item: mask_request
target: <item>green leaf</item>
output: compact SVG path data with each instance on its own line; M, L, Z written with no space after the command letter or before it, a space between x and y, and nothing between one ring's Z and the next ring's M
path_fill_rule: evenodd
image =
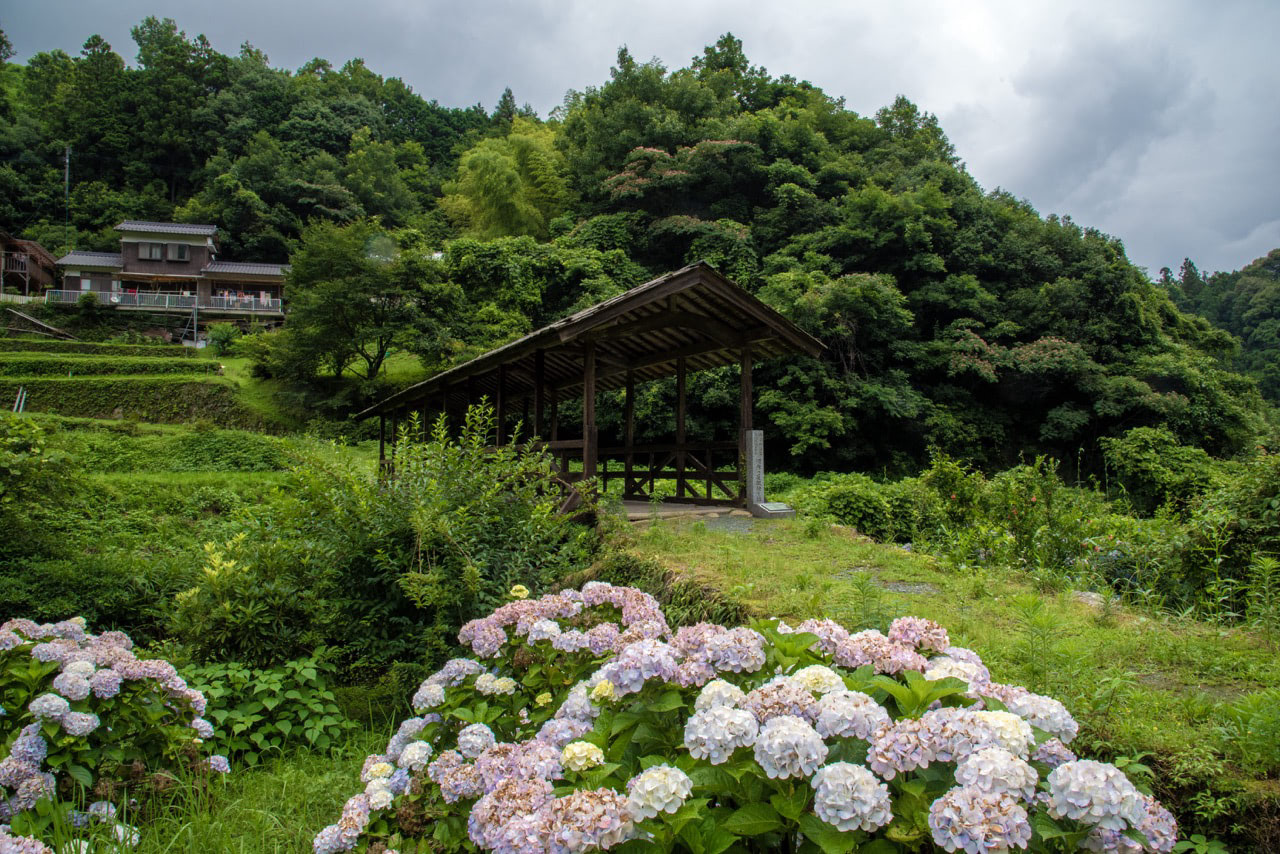
M811 814L806 814L800 818L800 827L805 837L819 846L825 854L847 854L855 849L863 836L859 831L841 831Z
M781 828L782 824L781 818L775 809L770 805L761 803L753 803L736 810L723 824L724 829L729 832L741 836L755 836L771 832Z
M776 794L770 797L770 802L781 815L792 821L797 821L808 805L812 791L809 786L803 784L798 786L788 794L784 793Z
M66 769L68 774L85 788L91 788L93 784L93 776L89 769L77 764L69 764Z
M657 713L672 711L683 707L685 703L679 692L673 690L665 693L651 703L646 704L645 708L650 712Z

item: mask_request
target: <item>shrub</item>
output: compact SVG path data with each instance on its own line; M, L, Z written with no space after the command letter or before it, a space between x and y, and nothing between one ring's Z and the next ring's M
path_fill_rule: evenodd
M234 324L226 322L212 323L207 330L207 345L214 356L221 356L229 354L233 351L235 343L242 335L240 328Z
M1166 428L1134 428L1118 437L1105 437L1100 440L1106 463L1136 509L1143 513L1151 513L1161 506L1168 505L1182 509L1193 499L1221 483L1223 464L1215 461L1201 448L1181 444L1173 433Z
M974 652L952 647L942 626L914 617L895 619L887 636L873 631L853 635L831 620L806 621L795 630L774 620L735 630L704 623L671 633L657 601L640 591L596 583L536 600L513 602L464 627L459 636L476 658L452 660L422 684L413 701L419 716L405 720L383 753L368 757L361 775L364 791L348 800L340 820L315 836L315 852L394 849L403 852L482 850L513 851L776 851L919 851L931 841L945 850L1072 850L1086 842L1095 850L1118 850L1131 839L1166 853L1176 842L1173 816L1110 764L1079 760L1067 747L1078 727L1060 702L994 681Z
M892 538L892 516L889 504L874 481L863 475L849 474L832 483L820 492L819 497L826 505L827 513L840 523L854 527L860 532L874 539L884 541Z
M494 431L492 409L471 409L459 439L451 439L440 421L426 443L411 441L407 430L393 448L394 477L379 479L367 464L341 454L306 451L277 500L245 520L245 534L215 550L199 585L179 598L173 629L205 659L231 659L262 667L301 655L320 642L332 647L352 681L368 682L397 661L417 661L443 655L461 623L493 606L517 579L541 588L592 562L598 538L595 532L556 512L561 497L551 485L551 459L524 446L491 447Z
M48 447L48 437L46 431L29 419L0 411L0 559L16 554L29 553L34 542L46 538L48 533L39 522L41 508L56 508L66 493L65 479L72 466L70 457L61 451Z
M888 505L890 517L889 525L893 539L899 542L913 542L930 541L938 539L948 520L945 503L935 490L918 478L908 478L902 480L881 485L880 491Z
M255 427L260 423L260 418L242 407L238 401L236 386L230 381L212 377L181 375L156 375L129 377L44 377L0 380L0 398L14 398L20 386L29 391L28 411L92 418L120 418L163 423L178 423L200 417L212 419L225 426Z
M18 338L0 338L0 352L79 354L127 357L131 356L150 357L182 357L191 358L197 355L196 351L192 348L166 344L150 338L145 342L129 344Z
M128 636L118 632L88 635L83 618L43 625L17 618L0 626L0 699L6 713L0 717L0 736L7 748L0 764L0 784L13 793L8 805L13 832L49 839L54 830L77 823L73 810L94 799L90 814L112 815L138 801L144 814L151 798L170 787L175 773L202 775L229 770L224 757L210 756L202 741L214 733L202 717L206 699L186 684L166 660L138 660Z
M259 669L232 662L188 667L183 670L191 686L204 694L209 704L205 716L217 726L222 736L216 742L231 758L242 758L248 765L256 765L269 752L282 752L291 748L328 750L354 725L343 716L328 683L334 668L318 654L286 662L276 667Z
M219 367L215 361L168 357L108 356L67 356L52 354L0 354L0 376L31 377L76 377L116 375L184 374L216 374Z

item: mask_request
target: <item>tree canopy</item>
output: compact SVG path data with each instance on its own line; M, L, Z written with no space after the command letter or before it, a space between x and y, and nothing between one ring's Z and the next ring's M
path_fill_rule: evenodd
M1101 466L1100 439L1140 427L1163 427L1182 443L1226 456L1251 448L1268 414L1256 383L1274 400L1280 389L1274 351L1280 344L1276 253L1236 273L1202 277L1190 262L1154 283L1128 260L1120 240L1061 216L1044 216L1009 191L982 189L965 169L936 117L903 96L867 117L812 84L750 64L741 41L728 33L679 70L620 51L608 81L571 92L546 121L505 90L494 109L444 107L353 58L339 68L319 57L293 72L272 67L264 53L248 44L226 57L167 19L148 18L133 29L137 62L129 66L97 35L74 58L55 50L5 68L11 121L0 125L0 224L60 248L62 151L72 145L71 219L78 249L110 248L114 223L126 217L211 222L223 227L229 256L293 262L287 331L303 365L374 378L391 346L416 351L431 367L461 359L672 268L705 259L828 344L826 357L775 361L759 366L759 410L773 450L794 467L912 468L936 450L986 464L1042 452ZM728 430L734 419L734 376L722 370L697 379L703 427ZM655 434L668 429L669 387L646 388L636 412ZM369 251L370 241L394 248L386 259Z

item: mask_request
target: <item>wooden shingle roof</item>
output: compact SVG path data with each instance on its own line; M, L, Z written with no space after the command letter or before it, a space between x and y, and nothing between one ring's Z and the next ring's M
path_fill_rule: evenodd
M504 368L506 397L513 400L533 393L536 353L542 352L545 385L564 400L582 394L583 346L594 341L598 372L596 386L599 391L623 387L629 369L637 383L675 376L680 358L690 372L740 363L743 349L749 347L755 361L791 353L820 354L824 345L704 262L699 262L650 281L558 321L392 395L359 414L358 418L440 403L446 390L451 399L475 400L482 395L496 397L499 369Z

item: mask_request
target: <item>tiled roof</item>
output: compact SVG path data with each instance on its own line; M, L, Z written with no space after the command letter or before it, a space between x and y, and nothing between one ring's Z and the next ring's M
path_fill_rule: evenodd
M113 267L123 268L123 259L120 253L81 251L72 251L58 259L56 263L61 266L73 267L80 266Z
M205 266L201 272L216 274L253 275L268 276L283 276L288 270L290 265L246 262L224 261L213 261Z
M136 232L207 236L215 236L218 226L207 224L172 223L127 220L115 226L115 230L129 232Z

